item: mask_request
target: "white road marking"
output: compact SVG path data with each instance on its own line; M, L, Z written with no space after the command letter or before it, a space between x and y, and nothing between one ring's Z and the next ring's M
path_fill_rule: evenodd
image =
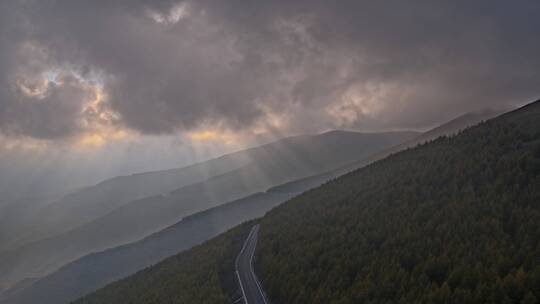
M245 303L245 304L249 304L246 297L241 278L238 271L238 261L240 257L245 250L246 247L248 243L251 238L251 236L255 230L256 226L254 226L251 230L245 242L244 243L242 248L235 261L236 274L238 278L241 289Z
M253 263L253 259L256 247L256 243L255 242L254 248L251 255L250 260L250 267L253 278L263 299L264 303L267 304L266 298L264 293L263 292L257 277L255 273L254 274ZM256 226L257 228L258 230L258 226Z

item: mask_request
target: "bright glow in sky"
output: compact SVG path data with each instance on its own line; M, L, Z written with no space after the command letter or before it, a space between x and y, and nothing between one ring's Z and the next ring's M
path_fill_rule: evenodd
M239 1L29 1L0 1L0 163L0 167L9 165L13 176L23 176L32 170L15 169L13 159L33 156L52 173L61 162L56 159L71 159L68 171L89 175L88 180L138 171L178 166L285 136L341 129L364 131L424 130L467 112L504 105L520 105L540 97L540 39L540 4L537 0L501 1L402 2L366 1L269 1L250 3Z

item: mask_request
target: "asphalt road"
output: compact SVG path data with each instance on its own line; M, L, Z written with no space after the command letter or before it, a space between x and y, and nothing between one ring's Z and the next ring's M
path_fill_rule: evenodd
M245 304L267 304L262 288L253 269L253 258L257 242L257 236L259 225L255 225L250 232L245 242L241 251L237 257L236 262L236 271L244 299Z

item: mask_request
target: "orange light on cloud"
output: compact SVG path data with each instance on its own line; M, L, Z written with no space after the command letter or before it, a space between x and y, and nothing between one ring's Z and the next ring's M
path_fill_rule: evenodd
M212 141L216 142L218 141L227 144L233 144L237 142L237 136L231 132L222 132L211 130L203 130L190 132L186 134L189 139L195 142L208 142Z
M92 147L101 147L110 141L130 139L133 134L127 130L123 129L114 123L119 117L105 105L107 96L100 86L91 86L94 93L93 99L88 101L83 107L81 112L83 117L82 123L83 127L86 131L78 137L75 141L76 146L85 148Z
M83 146L99 146L104 145L105 141L104 137L98 134L85 134L79 139L78 144L78 145Z
M44 151L50 147L48 141L29 138L16 138L18 139L7 138L0 136L0 152L3 151Z
M123 140L131 138L131 134L124 130L108 130L104 129L97 132L84 134L75 142L78 147L100 147L110 141L119 140Z

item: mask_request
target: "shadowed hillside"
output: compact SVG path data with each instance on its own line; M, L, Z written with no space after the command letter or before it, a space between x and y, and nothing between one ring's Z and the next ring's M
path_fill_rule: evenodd
M412 303L536 303L540 297L540 229L540 100L518 110L471 128L452 137L443 137L423 145L401 152L332 181L296 197L267 213L261 221L257 251L257 267L267 293L274 303ZM159 297L173 303L197 303L197 297L182 298L175 296L179 289L187 292L195 287L189 284L169 291L154 285L161 281L166 285L171 281L167 276L152 276L140 273L89 295L80 303L147 303L139 297L144 284L150 284L146 292L153 293L160 289ZM149 269L147 273L160 271L181 272L189 270L184 266L170 267L164 262ZM193 276L220 277L217 269L201 269L190 272ZM203 245L219 251L218 239L214 239ZM225 298L216 299L209 293L210 303L231 303ZM215 295L224 295L224 289L215 282ZM231 251L220 251L224 255L235 256ZM194 254L193 249L183 254Z
M337 168L407 140L418 134L414 132L365 133L334 131L317 135L291 137L269 144L239 152L222 158L226 163L229 158L242 160L239 166L223 165L231 170L224 173L215 175L201 182L192 183L165 194L143 198L126 203L103 216L59 235L28 244L17 249L0 254L0 283L13 283L24 278L44 276L65 264L87 254L135 241L176 223L184 217L255 193L265 191L269 188L283 183ZM238 165L238 162L231 161L231 165Z
M191 237L193 230L183 228L182 222L173 226L179 229L166 229L144 240L130 245L108 250L98 254L93 254L82 258L69 264L24 290L12 299L19 303L32 303L48 294L47 300L51 303L61 303L68 299L73 298L94 290L116 279L121 278L160 260L181 250L189 248L193 242L178 244L175 240L163 241L172 238L179 240L189 234L190 240L203 241L243 221L263 215L266 211L294 195L315 187L329 180L344 169L340 169L332 172L287 183L273 188L266 193L258 194L221 207L215 208L192 218L190 222L199 221L197 226L204 233L195 233L195 237ZM446 133L452 134L466 127L474 122L478 122L490 117L497 112L485 111L480 113L470 113L442 125L419 136L412 140L384 152L397 151ZM150 250L156 243L148 240L155 240L158 236L160 240L160 250ZM220 217L219 223L226 223L226 225L214 225L217 217ZM213 215L214 219L209 221L205 214ZM240 213L231 214L231 210L239 210ZM167 239L159 236L164 234L171 236ZM250 210L259 210L256 213L245 212ZM76 280L67 280L68 277L77 278ZM279 193L287 195L274 196ZM50 294L58 295L51 298ZM352 170L349 164L348 170ZM377 157L382 154L376 153ZM354 166L359 164L355 161Z
M535 303L540 296L540 229L540 101L459 133L456 137L443 137L424 145L396 154L299 196L268 213L261 222L258 252L258 267L267 292L275 303L486 303Z
M178 223L137 242L96 253L90 254L64 266L57 271L33 283L13 291L10 295L0 299L0 303L15 303L20 304L29 303L52 304L67 303L104 286L116 280L123 278L162 260L201 243L245 221L260 217L267 211L292 197L292 193L287 194L268 192L260 193L195 214L184 219Z
M137 303L182 303L205 304L232 303L234 294L237 289L234 272L234 260L250 230L252 224L246 223L235 228L215 238L210 242L203 244L183 253L171 257L152 267L147 268L128 278L114 283L98 292L100 298L95 296L85 297L75 302L79 304L94 303L120 303L124 304Z

